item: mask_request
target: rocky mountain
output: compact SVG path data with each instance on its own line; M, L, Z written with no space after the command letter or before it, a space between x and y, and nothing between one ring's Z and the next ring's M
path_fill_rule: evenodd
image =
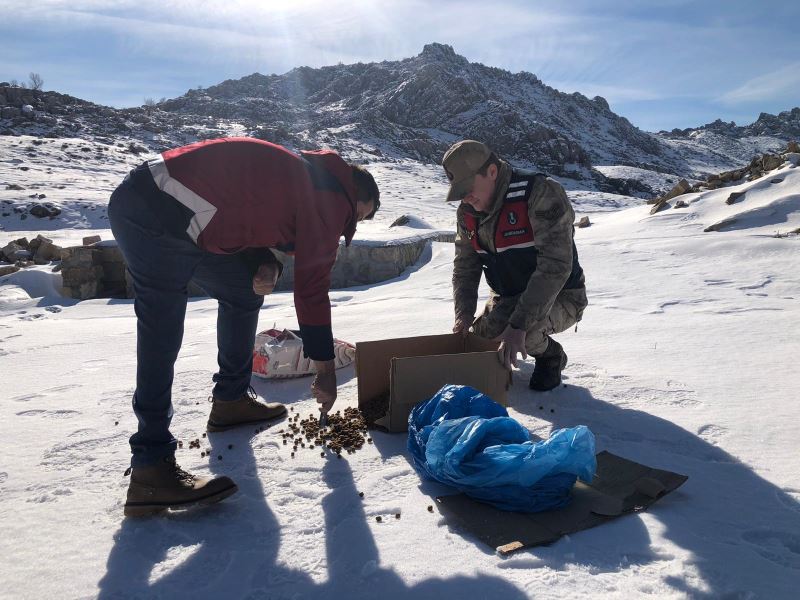
M675 129L668 132L662 131L656 135L685 156L689 162L696 165L698 161L703 161L705 168L700 170L707 175L715 164L721 170L741 167L758 155L776 152L785 147L786 142L800 140L800 106L776 115L761 113L757 120L749 125L737 126L735 122L724 122L720 119L697 128Z
M800 138L800 106L790 110L782 112L777 115L773 115L762 112L754 123L744 126L737 126L735 122L724 122L720 119L697 128L675 129L669 132L661 131L660 135L670 138L690 138L707 132L725 136L730 138L737 139L760 136L767 136L785 139Z
M103 137L127 140L132 150L155 150L219 135L250 135L298 148L327 146L356 157L408 158L436 164L452 141L466 137L484 140L510 161L567 177L588 180L630 193L650 193L649 189L635 183L610 181L591 167L598 165L624 165L689 177L736 167L756 154L773 150L798 137L800 108L775 116L763 114L755 124L745 127L717 122L696 129L648 134L612 112L604 98L562 93L548 86L529 72L514 73L468 61L446 45L428 44L418 56L402 60L311 68L302 66L282 75L254 74L204 89L194 89L179 97L131 109L110 109L56 93L0 86L0 135L32 133L54 137Z

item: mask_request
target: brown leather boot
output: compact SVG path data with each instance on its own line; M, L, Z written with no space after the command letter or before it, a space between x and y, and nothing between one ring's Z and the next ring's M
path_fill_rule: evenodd
M239 489L229 477L205 478L194 476L181 469L176 463L174 457L170 456L153 465L132 467L130 471L131 480L129 486L124 511L125 516L136 517L153 515L171 509L180 509L198 505L215 503L235 493Z
M256 392L251 388L238 399L231 401L225 401L213 398L212 408L207 425L207 430L213 432L226 430L238 426L277 419L285 415L287 411L285 405L278 403L264 403L258 402Z

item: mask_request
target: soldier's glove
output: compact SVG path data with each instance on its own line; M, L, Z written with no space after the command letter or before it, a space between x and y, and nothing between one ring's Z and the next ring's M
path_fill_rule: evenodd
M499 357L505 368L510 370L512 365L516 367L518 363L517 358L517 354L522 354L523 360L527 358L527 353L525 347L525 340L526 334L525 330L513 328L511 325L507 325L503 333L494 340L500 342L499 351Z

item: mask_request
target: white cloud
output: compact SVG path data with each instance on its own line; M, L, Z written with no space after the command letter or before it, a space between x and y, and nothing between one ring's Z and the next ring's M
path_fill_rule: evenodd
M643 88L598 84L591 82L579 82L567 80L565 81L545 81L546 84L557 89L562 92L569 93L576 91L590 98L596 96L600 96L612 103L635 101L651 101L660 100L666 97L666 95L655 90Z
M734 105L749 102L760 102L778 99L785 96L791 96L790 101L795 102L800 101L800 62L794 62L769 73L753 78L736 88L727 92L720 96L719 100L724 103Z
M421 0L296 0L284 2L257 0L235 0L226 2L203 0L157 0L39 0L30 7L1 2L10 21L19 23L19 27L44 26L57 30L83 29L89 34L111 30L129 49L149 55L163 55L167 51L172 58L217 62L230 61L243 62L249 58L258 57L277 67L316 66L338 62L395 59L419 53L424 43L436 41L452 44L462 54L476 56L489 46L497 45L507 58L519 54L522 49L502 42L518 36L525 40L525 54L537 49L540 63L567 57L578 45L579 31L573 31L572 44L562 45L556 34L575 23L573 18L509 0L500 3L487 10L485 4L476 0L428 2Z
M18 65L8 78L36 70L52 85L98 95L86 99L119 103L118 97L92 89L94 79L108 81L120 73L120 88L143 87L142 95L169 96L185 92L186 86L207 85L253 73L281 73L302 65L314 67L343 63L397 60L417 55L427 42L447 43L469 60L513 71L527 70L558 90L606 97L612 106L641 103L664 105L692 98L721 107L782 96L781 102L796 103L796 89L800 88L800 62L754 79L729 92L732 72L755 73L761 64L780 64L791 38L752 15L744 0L731 0L738 9L721 15L712 7L686 0L654 0L644 5L634 0L578 0L565 4L511 0L499 0L489 8L483 0L159 0L0 0L1 31L13 40L0 60Z

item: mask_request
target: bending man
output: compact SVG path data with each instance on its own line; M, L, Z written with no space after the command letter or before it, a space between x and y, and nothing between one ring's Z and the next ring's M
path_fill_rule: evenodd
M173 412L171 392L175 362L182 343L188 281L192 280L219 302L217 323L218 371L214 376L213 402L207 426L210 432L279 418L287 412L282 404L258 402L250 387L253 346L263 295L272 291L282 268L270 248L294 254L294 300L305 351L317 368L311 390L324 413L331 409L337 395L329 297L330 274L342 235L349 245L359 220L372 218L379 205L379 191L372 176L360 166L348 164L332 151L305 152L297 155L280 146L251 138L228 138L202 142L170 150L134 169L113 193L108 210L112 230L126 260L133 282L137 320L137 375L133 406L139 429L131 438L132 466L125 515L151 514L165 509L219 501L238 490L230 477L200 478L183 471L175 462L176 440L168 430Z

